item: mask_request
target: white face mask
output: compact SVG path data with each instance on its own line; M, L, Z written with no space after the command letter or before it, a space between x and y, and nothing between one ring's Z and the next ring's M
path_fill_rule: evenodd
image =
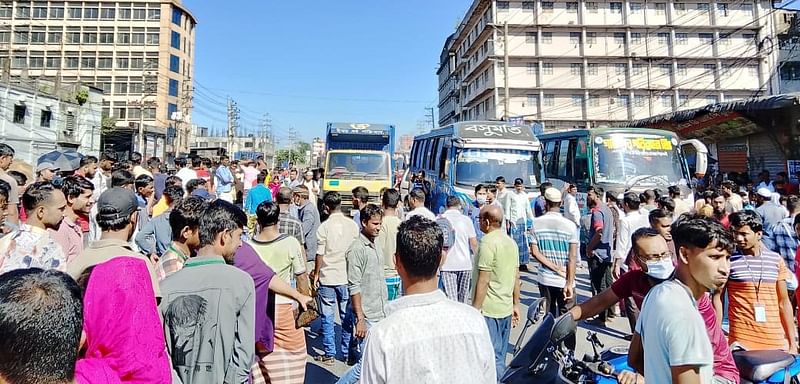
M476 198L476 202L480 205L481 205L485 204L487 200L486 196L477 196Z
M674 272L675 268L671 259L668 258L663 260L657 261L650 261L646 262L647 270L647 275L653 278L660 280L665 280L669 278Z

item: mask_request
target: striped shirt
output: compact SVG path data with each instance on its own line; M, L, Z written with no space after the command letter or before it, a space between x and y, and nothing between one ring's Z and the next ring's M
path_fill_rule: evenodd
M789 278L789 273L781 256L769 250L762 246L760 256L749 256L738 253L731 257L731 266L729 279L726 287L729 303L729 320L730 326L729 343L737 342L741 344L747 349L762 350L773 349L788 349L788 342L780 317L780 304L778 296L778 286ZM763 306L766 313L766 321L756 322L755 305Z
M536 243L541 254L557 266L566 268L569 261L569 253L570 245L574 244L577 245L579 241L575 223L565 218L559 212L549 212L535 219L532 230L533 241ZM561 288L566 287L566 279L558 274L558 273L540 265L539 270L539 283L546 286Z

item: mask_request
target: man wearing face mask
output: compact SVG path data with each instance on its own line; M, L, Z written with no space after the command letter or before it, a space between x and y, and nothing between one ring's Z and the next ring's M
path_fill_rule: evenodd
M633 252L634 260L639 269L632 270L624 274L607 289L589 300L571 308L570 313L575 321L587 319L611 307L621 299L632 298L640 310L646 295L653 287L666 280L671 278L675 269L666 240L653 228L640 228L632 234ZM734 362L724 334L716 319L716 315L710 297L706 295L697 300L697 308L704 320L714 353L714 375L727 380L731 383L739 383L739 374ZM644 383L643 377L639 376L629 381L620 378L620 382L633 382Z

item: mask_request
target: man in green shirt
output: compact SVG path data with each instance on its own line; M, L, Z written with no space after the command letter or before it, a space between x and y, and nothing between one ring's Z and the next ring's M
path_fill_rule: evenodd
M472 275L477 277L474 287L473 307L481 311L486 321L495 353L496 374L500 377L505 367L505 360L510 329L518 324L520 314L519 310L520 290L518 263L518 251L516 242L502 230L503 214L501 207L490 205L481 208L480 217L480 228L485 234L482 238L478 247L476 269Z

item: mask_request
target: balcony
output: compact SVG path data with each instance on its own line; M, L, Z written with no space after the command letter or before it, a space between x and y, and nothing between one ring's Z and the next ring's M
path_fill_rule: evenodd
M62 129L56 130L57 136L57 144L61 144L80 145L80 138L75 130Z

